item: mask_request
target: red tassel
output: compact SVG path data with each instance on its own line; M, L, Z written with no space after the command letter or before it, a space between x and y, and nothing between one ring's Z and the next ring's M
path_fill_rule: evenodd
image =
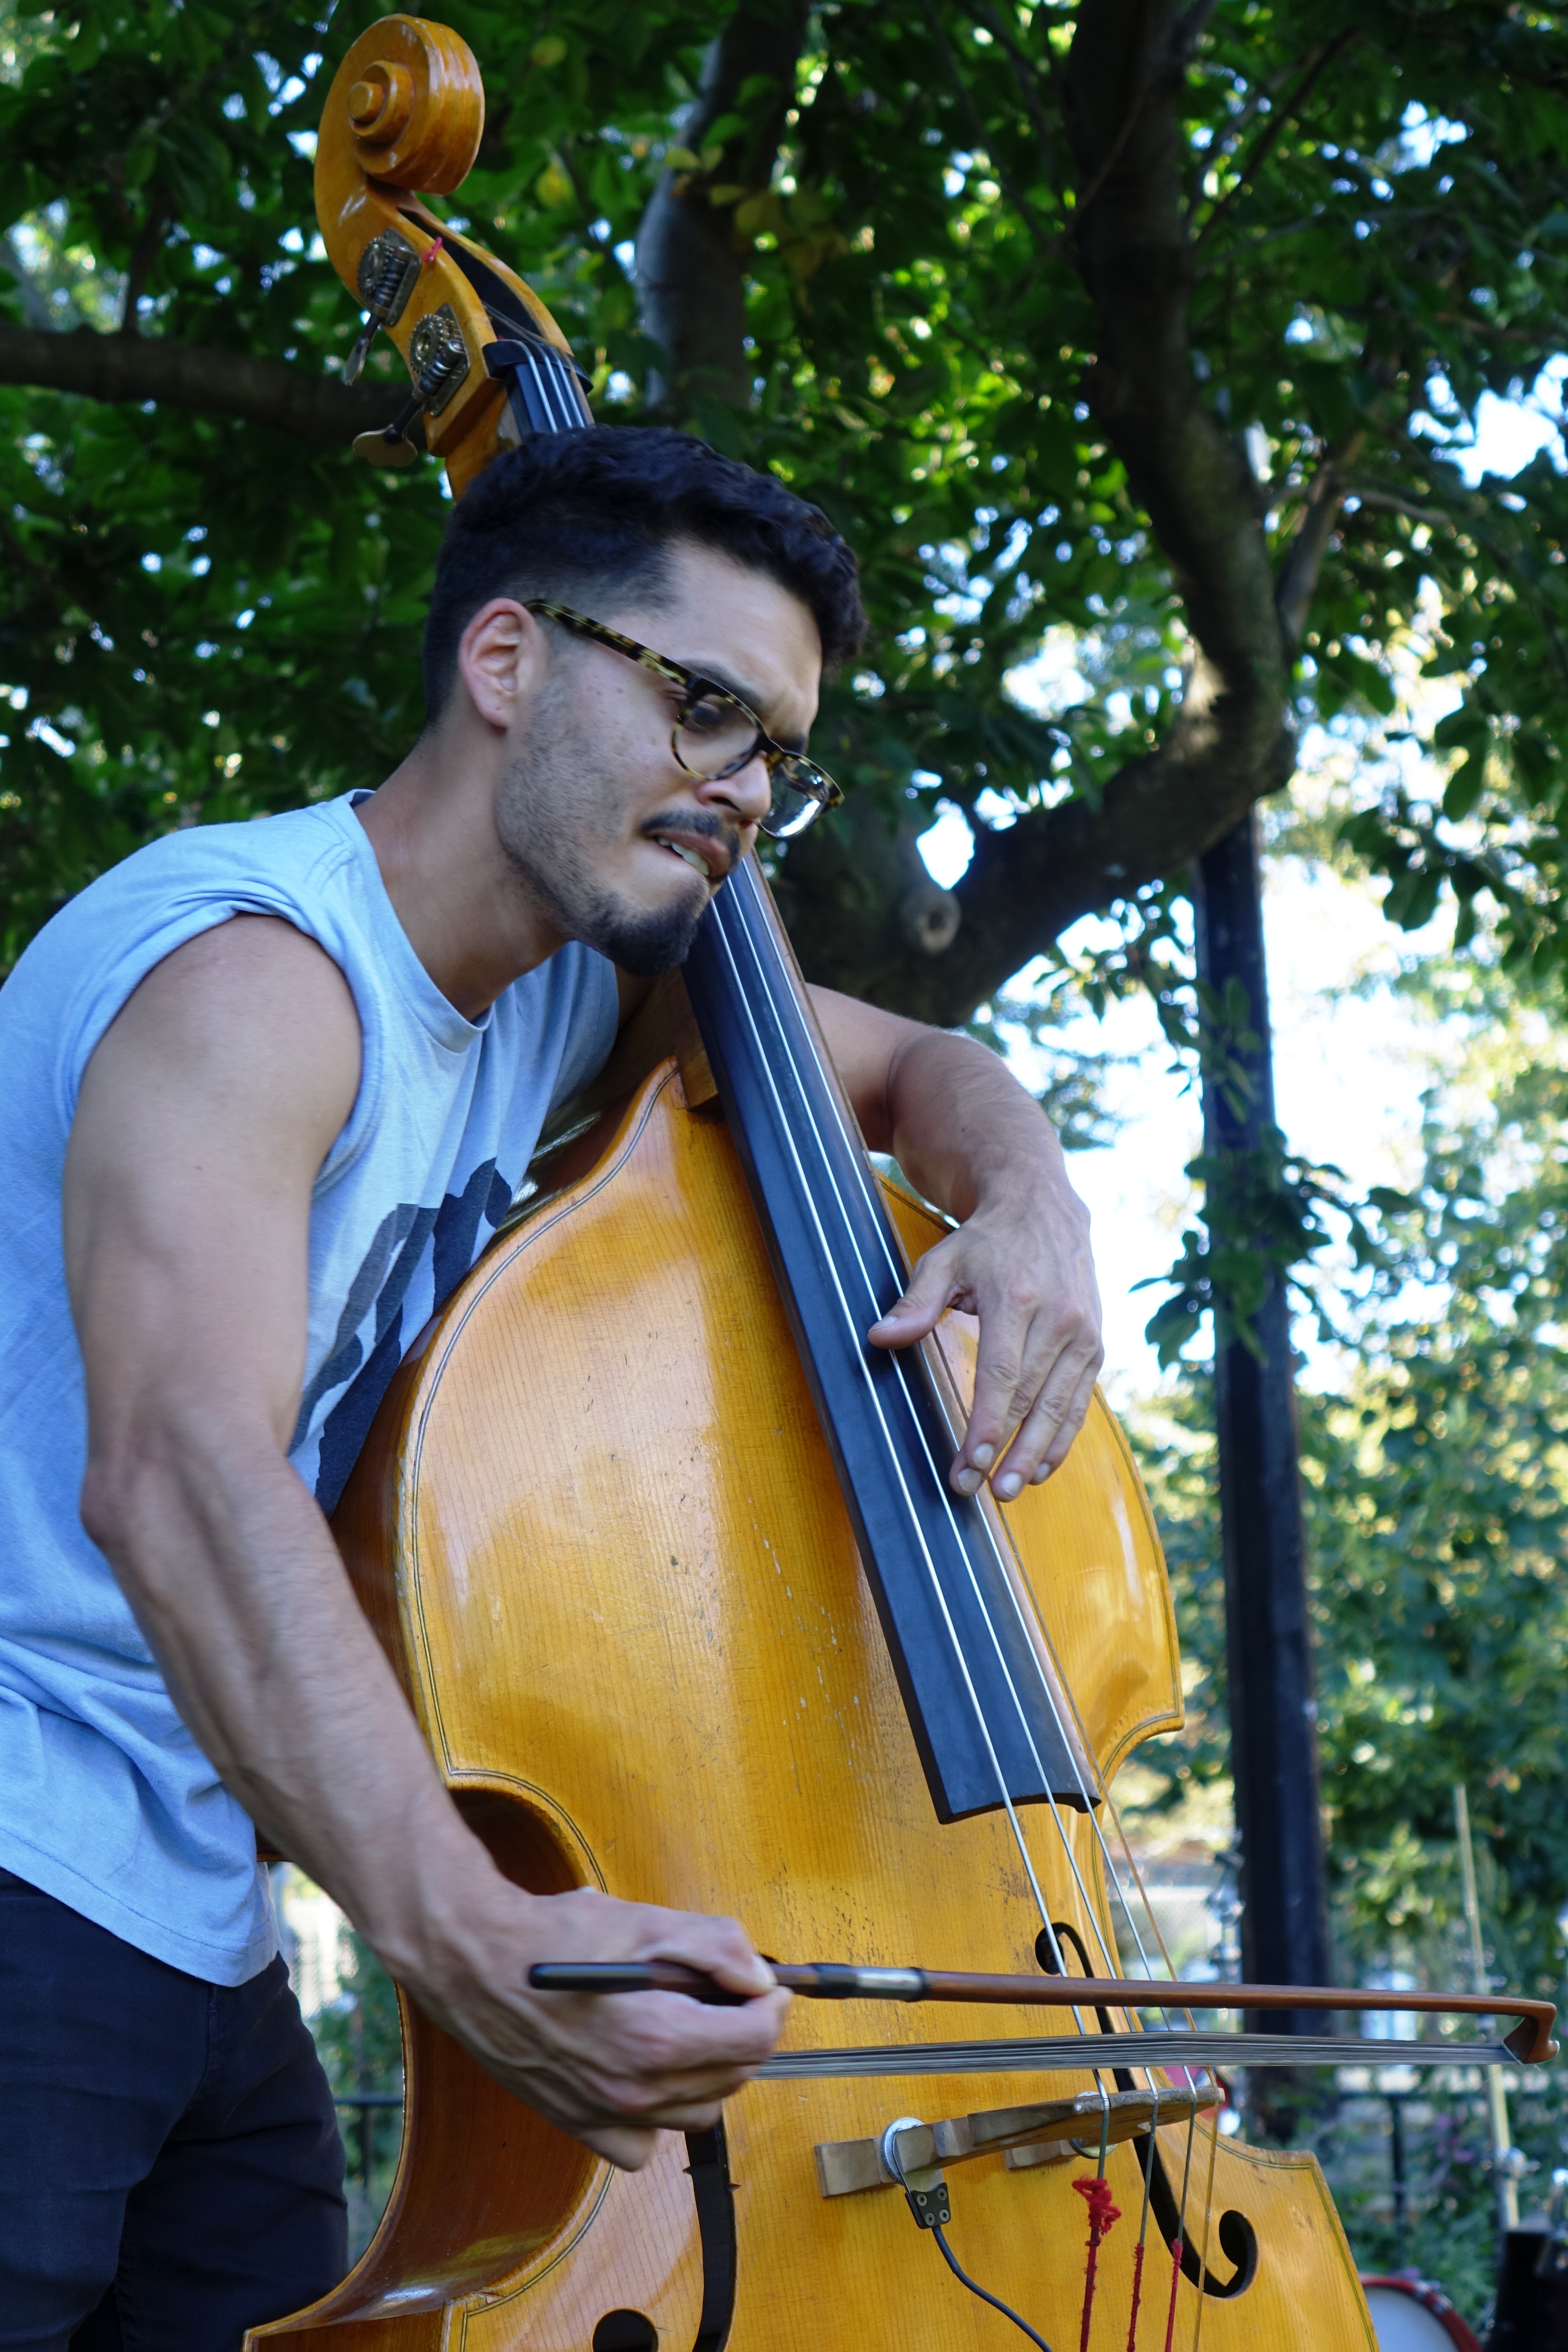
M1178 2287L1184 2249L1182 2238L1178 2234L1172 2245L1173 2274L1164 2348L1164 2352L1173 2352Z
M1136 2352L1136 2339L1138 2317L1141 2302L1142 2273L1145 2248L1143 2241L1140 2240L1134 2250L1130 2324L1127 2341L1127 2352Z
M1113 2202L1110 2186L1103 2175L1081 2178L1072 2184L1076 2191L1085 2196L1089 2208L1089 2224L1086 2269L1086 2284L1080 2335L1079 2352L1088 2352L1097 2281L1098 2253L1100 2243L1121 2213Z

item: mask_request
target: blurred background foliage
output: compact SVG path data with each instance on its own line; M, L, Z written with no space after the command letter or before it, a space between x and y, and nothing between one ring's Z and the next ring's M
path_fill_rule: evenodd
M923 824L946 802L1016 869L1047 841L1059 870L1113 779L1167 738L1226 583L1194 578L1129 483L1164 462L1134 431L1109 438L1091 413L1098 343L1116 328L1117 289L1089 290L1075 257L1075 197L1066 97L1077 19L1067 2L890 11L848 0L801 13L794 100L760 188L717 182L680 142L725 6L561 0L505 11L455 0L446 14L483 61L490 108L479 165L450 210L531 276L589 363L606 420L646 415L660 353L639 317L635 245L652 197L670 179L720 210L742 290L751 399L737 409L690 387L661 406L817 499L859 549L876 634L864 670L831 694L820 742L857 786L858 808L812 845L811 904L791 909L837 977L960 1020L1054 940L1060 904L1000 919L1000 869L982 853L959 887L959 939L933 957L901 933L866 830ZM13 702L0 838L7 960L68 891L161 826L260 811L380 774L420 723L414 635L443 510L435 468L395 480L264 426L163 405L110 407L20 378L5 364L4 323L255 354L318 374L340 368L355 320L314 236L310 156L327 72L376 8L261 0L237 11L177 0L0 5L0 402L5 412L0 666ZM1192 401L1234 461L1215 532L1282 572L1329 500L1329 534L1289 698L1297 718L1392 707L1384 654L1413 629L1464 698L1437 728L1447 785L1433 804L1388 797L1354 814L1358 849L1394 877L1390 913L1417 922L1441 892L1494 912L1510 954L1559 955L1559 716L1564 695L1563 481L1543 458L1501 491L1467 484L1448 448L1483 390L1533 383L1561 346L1568 187L1559 106L1568 45L1548 10L1381 0L1347 29L1339 8L1226 4L1195 10L1169 114L1182 142L1169 264L1186 291L1173 402ZM1148 931L1199 840L1162 840L1163 865L1124 903L1131 978L1147 984ZM1064 708L1016 684L1052 626L1073 634L1080 684ZM1102 858L1069 911L1118 897ZM742 115L712 124L715 164Z
M1407 965L1404 990L1468 1035L1464 1067L1427 1093L1421 1179L1405 1195L1389 1194L1381 1250L1335 1301L1346 1339L1297 1392L1313 1611L1323 1794L1330 1818L1337 1937L1346 1966L1412 1969L1423 1983L1463 1981L1466 1974L1451 1788L1468 1784L1492 1959L1499 1977L1553 1996L1562 1981L1568 1900L1568 1820L1561 1802L1568 1643L1568 1338L1561 1309L1568 1271L1568 1030L1505 976L1439 950ZM1177 1590L1184 1657L1197 1670L1184 1740L1142 1752L1163 1776L1155 1803L1168 1807L1226 1772L1224 1591L1215 1517L1212 1419L1207 1367L1199 1362L1142 1420L1137 1436Z

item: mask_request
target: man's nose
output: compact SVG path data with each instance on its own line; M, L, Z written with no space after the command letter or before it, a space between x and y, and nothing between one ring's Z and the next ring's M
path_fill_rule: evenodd
M763 754L759 751L746 765L729 776L699 783L696 796L704 806L730 809L740 824L755 827L766 814L772 801L772 780Z

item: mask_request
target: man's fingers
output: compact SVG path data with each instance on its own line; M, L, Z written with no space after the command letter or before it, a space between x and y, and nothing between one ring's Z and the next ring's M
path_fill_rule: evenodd
M904 1294L890 1311L871 1327L867 1336L873 1344L886 1348L905 1347L930 1334L958 1293L949 1273L945 1244L939 1244L921 1259Z
M993 1307L990 1332L983 1314L973 1406L963 1444L954 1465L952 1482L963 1493L976 1492L983 1475L989 1475L999 1499L1012 1501L1048 1457L1052 1468L1064 1457L1086 1412L1101 1359L1098 1339L1078 1318L1035 1314L1020 1346L1013 1339L1020 1317L1016 1307L998 1328ZM998 1467L996 1460L1010 1432L1013 1440Z
M1045 1457L1034 1475L1037 1484L1060 1465L1085 1423L1103 1362L1103 1351L1098 1350L1084 1372L1070 1404L1047 1450Z
M1024 1408L1025 1349L1033 1302L1019 1296L1005 1296L982 1314L973 1397L967 1428L952 1473L952 1484L963 1494L973 1494L993 1470L1007 1437L1019 1420Z
M1065 1359L1021 1425L993 1483L1000 1500L1013 1500L1028 1483L1041 1483L1066 1457L1087 1416L1100 1368L1099 1350L1074 1379L1075 1360Z
M739 1921L689 1915L677 1918L674 1933L667 1928L641 1957L683 1962L710 1975L726 1990L756 2000L779 1991L772 1971L758 1954Z
M584 2128L575 2135L583 2144L620 2169L629 2172L640 2171L656 2151L658 2130L621 2126Z
M547 2038L547 2062L521 2095L572 2128L673 2126L682 2114L714 2106L743 2085L775 2045L790 2004L790 1995L776 1990L740 2009L703 2006L680 1994L658 1992L594 1996L535 1996L552 2005L540 2012Z
M650 2085L667 2086L676 2096L726 2095L736 2084L738 2071L760 2065L777 2043L793 1996L777 1989L736 2009L696 2003L684 1994L665 1992L599 1996L606 2015L589 2023L616 2035L612 2046L623 2053L626 2071ZM725 2078L721 2088L716 2080L721 2072Z

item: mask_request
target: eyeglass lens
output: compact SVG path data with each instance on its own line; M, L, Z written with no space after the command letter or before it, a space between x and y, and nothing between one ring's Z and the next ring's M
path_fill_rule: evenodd
M750 757L758 740L755 721L737 702L723 695L702 696L688 709L675 732L675 754L688 772L711 781L736 772ZM761 828L773 837L784 837L802 829L821 810L820 797L796 782L792 773L793 761L775 761L771 771L772 800Z
M757 740L757 727L749 713L727 696L707 695L689 705L676 731L676 756L691 773L713 780L744 763Z

